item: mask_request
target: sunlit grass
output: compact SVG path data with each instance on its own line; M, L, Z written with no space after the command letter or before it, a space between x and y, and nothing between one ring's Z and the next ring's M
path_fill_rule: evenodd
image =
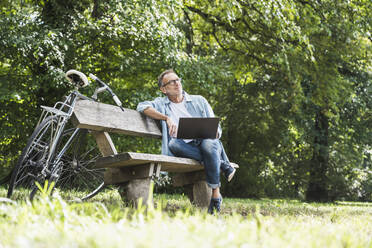
M191 204L184 195L155 195L154 199L155 207L147 209L140 207L136 209L130 207L123 203L118 193L113 189L104 191L89 201L84 203L62 200L61 196L70 196L70 200L78 197L79 192L59 192L52 198L41 198L31 204L22 192L18 192L17 198L11 202L7 200L0 201L0 247L188 247L372 247L372 203L340 202L332 204L308 204L296 200L268 199L257 200L247 199L233 199L225 198L223 212L218 216L211 216ZM0 197L6 197L6 189L0 186Z

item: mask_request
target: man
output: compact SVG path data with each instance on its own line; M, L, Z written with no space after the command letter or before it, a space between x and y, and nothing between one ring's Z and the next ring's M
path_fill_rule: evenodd
M206 99L199 95L189 95L183 91L181 80L171 68L161 73L158 79L158 85L160 89L165 95L165 97L159 97L151 101L142 102L138 104L137 110L154 119L161 120L162 130L162 154L166 155L191 158L200 161L205 167L207 184L212 188L212 196L208 211L211 215L214 211L220 212L222 202L222 198L220 192L220 172L221 170L230 182L235 173L235 169L230 164L223 147L219 139L222 132L220 126L218 129L218 138L214 139L182 140L176 138L179 117L214 117L213 111Z

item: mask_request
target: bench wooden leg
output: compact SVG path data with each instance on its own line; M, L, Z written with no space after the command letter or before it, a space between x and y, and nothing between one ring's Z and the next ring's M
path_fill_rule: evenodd
M150 190L151 178L146 178L142 179L135 179L128 182L120 185L118 190L120 195L124 201L129 203L136 207L138 206L139 201L142 201L142 205L147 205Z
M207 208L209 205L212 194L212 189L207 185L206 181L198 181L188 187L192 187L192 198L191 196L190 198L191 194L189 195L190 201L196 205L197 206L203 208Z
M209 205L212 194L212 190L207 184L205 180L205 171L196 171L198 172L193 172L176 174L173 178L173 186L182 186L186 189L186 193L192 203L193 203L199 207L204 208L208 207Z
M184 186L186 196L187 196L192 204L194 202L193 189L193 184L188 184L190 185L184 185L183 188Z
M160 171L161 167L157 164L152 163L148 164L138 165L134 167L115 169L108 169L105 174L105 184L118 184L119 186L118 190L121 197L125 202L132 204L137 207L140 199L142 199L142 205L147 205L150 191L151 179L152 176L159 176Z

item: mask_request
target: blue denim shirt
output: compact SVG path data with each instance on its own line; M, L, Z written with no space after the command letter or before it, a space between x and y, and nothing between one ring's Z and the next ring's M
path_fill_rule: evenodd
M214 113L210 105L206 99L202 96L198 95L190 95L185 92L183 92L185 98L186 104L186 108L190 114L194 117L215 117ZM155 109L159 112L165 115L169 116L171 111L169 106L170 102L167 96L162 97L158 97L152 101L148 101L140 102L137 107L137 111L142 113L146 108L151 107ZM162 154L165 155L174 156L168 148L168 144L171 137L170 137L166 121L161 120L162 136ZM222 131L219 125L218 132L218 137L221 137Z

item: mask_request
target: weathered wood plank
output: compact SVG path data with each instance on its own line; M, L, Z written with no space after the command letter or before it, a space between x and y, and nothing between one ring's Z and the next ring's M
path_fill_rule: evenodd
M131 166L149 163L153 162L161 165L161 171L176 172L186 172L203 170L204 166L199 163L198 161L191 159L152 154L138 153L130 152L126 153L100 158L96 161L96 166L99 168L118 168Z
M155 165L154 171L154 175L155 177L159 177L160 176L161 168L161 164L157 163Z
M132 167L127 167L119 169L113 169L109 168L104 175L104 180L105 184L109 185L110 184L117 184L122 183L136 179L148 178L157 173L154 162L149 164L145 164Z
M95 131L91 131L93 136L95 137L97 145L102 155L105 156L116 155L117 151L111 139L110 135L106 132ZM121 172L117 170L119 169L111 169L110 171L106 170L105 170L104 174L104 178L108 177L109 178L113 175L120 173Z
M161 132L155 120L149 118L135 110L127 109L123 112L119 107L107 104L86 100L81 100L76 103L74 111L73 120L74 124L78 127L98 131L113 132L136 136L145 137L161 138Z
M183 173L178 173L174 175L172 175L172 185L176 187L188 185L193 184L199 181L205 181L206 179L205 171L203 170L204 171L199 171Z
M96 140L97 145L102 155L105 156L116 155L117 153L117 151L109 134L106 132L92 131L92 133Z

